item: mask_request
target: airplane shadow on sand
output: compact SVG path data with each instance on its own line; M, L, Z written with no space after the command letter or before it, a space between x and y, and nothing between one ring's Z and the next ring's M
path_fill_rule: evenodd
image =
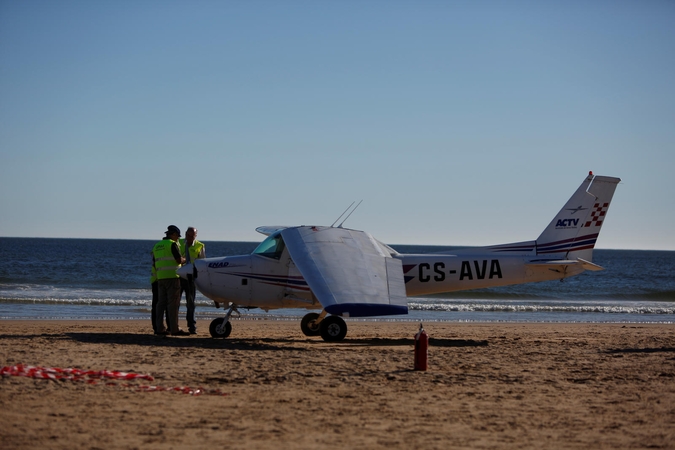
M358 346L383 347L390 347L403 346L414 347L414 339L410 338L391 339L385 338L372 338L346 339L342 341L333 343L324 342L321 338L305 338L301 337L297 339L281 338L255 338L239 339L235 338L219 339L195 336L187 337L163 337L151 335L128 333L110 333L70 332L63 335L51 335L55 340L70 339L84 343L136 345L159 347L190 348L241 350L264 350L268 351L283 350L292 350L309 351L313 348L295 346L299 344L322 346L335 345L343 347ZM488 346L487 341L430 338L429 347L473 347Z
M629 348L611 349L606 351L606 353L611 354L619 354L640 353L658 353L663 352L668 353L675 352L675 347L659 347L657 348Z

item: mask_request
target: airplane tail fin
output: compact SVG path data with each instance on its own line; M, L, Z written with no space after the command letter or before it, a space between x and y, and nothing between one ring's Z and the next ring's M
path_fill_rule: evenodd
M581 185L538 238L536 242L536 254L569 260L581 259L588 262L592 261L592 252L617 185L621 180L615 177L595 176L591 172Z

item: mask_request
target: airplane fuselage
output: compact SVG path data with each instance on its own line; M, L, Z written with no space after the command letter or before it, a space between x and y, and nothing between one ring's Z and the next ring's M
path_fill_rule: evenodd
M250 255L209 258L197 261L198 277L195 282L200 291L207 297L219 303L233 303L243 307L257 307L266 310L282 308L322 309L320 304L286 252L282 252L280 259L270 258L254 254ZM527 262L532 259L532 255L506 255L473 248L470 253L436 254L395 254L395 258L401 260L407 297L422 296L458 291L560 279L574 275L581 271L569 267L565 272L555 269L528 266Z
M199 274L195 281L197 287L206 297L219 303L233 303L241 307L257 307L265 310L283 308L303 308L314 309L322 307L313 295L307 283L297 269L285 251L281 258L277 259L264 257L256 254L203 259L196 262L197 268Z
M483 253L449 254L396 255L402 262L407 297L429 295L466 290L494 287L541 281L560 279L574 275L580 272L569 267L565 272L555 269L528 266L527 262L532 259L532 255L507 255L488 252Z

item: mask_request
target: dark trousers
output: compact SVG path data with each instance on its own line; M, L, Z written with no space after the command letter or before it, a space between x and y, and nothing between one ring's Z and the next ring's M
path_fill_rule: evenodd
M158 299L156 313L156 324L159 333L165 331L162 321L163 321L165 310L168 315L168 319L169 329L171 333L176 333L180 331L178 324L178 313L180 302L181 285L178 277L169 279L160 279L158 283Z
M156 281L151 284L152 290L152 296L151 319L153 331L156 334L158 330L156 323L156 314L158 299L158 281ZM168 310L165 316L166 316L166 320L167 324L166 328L169 328L168 323L169 319ZM160 329L164 329L164 327L159 327Z
M195 307L196 288L193 277L189 274L187 279L181 278L181 296L183 291L185 294L186 304L187 310L186 315L188 330L192 332L196 332Z

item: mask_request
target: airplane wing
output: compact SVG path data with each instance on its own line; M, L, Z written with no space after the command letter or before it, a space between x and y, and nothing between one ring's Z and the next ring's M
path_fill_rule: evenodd
M264 235L268 236L276 232L284 229L289 227L283 226L262 226L257 228L254 230Z
M392 257L381 244L366 232L332 227L314 227L305 226L282 229L281 235L293 261L319 301L328 313L348 317L358 317L400 314L408 314L407 301L401 261Z

